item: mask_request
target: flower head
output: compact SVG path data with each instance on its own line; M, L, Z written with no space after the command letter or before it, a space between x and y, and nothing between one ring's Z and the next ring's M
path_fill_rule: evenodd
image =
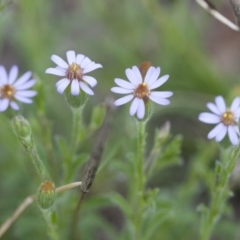
M94 62L84 55L80 54L76 55L74 51L68 51L66 54L68 63L58 56L54 55L51 56L51 60L58 65L54 68L49 68L44 72L51 74L64 77L56 83L57 91L62 94L69 85L71 86L71 95L80 95L80 88L85 92L90 95L94 95L94 93L90 87L94 87L97 83L96 79L90 76L85 75L85 74L94 70L98 68L102 68L102 65Z
M201 113L199 116L199 120L205 123L212 124L217 124L209 133L207 137L210 139L215 138L216 141L219 142L224 138L227 133L231 142L233 145L237 145L239 142L239 132L238 123L240 115L240 98L238 97L235 98L232 103L230 109L227 108L224 100L222 96L217 96L215 99L215 104L213 103L207 103L207 108L214 113Z
M145 114L145 105L149 100L149 99L158 104L163 105L167 105L171 102L167 98L173 95L173 93L169 91L151 91L154 89L158 88L168 80L169 75L165 75L158 79L160 72L160 68L158 67L156 68L152 66L147 69L145 77L142 76L138 67L134 66L133 65L132 69L128 68L125 72L129 82L118 78L113 81L120 87L113 87L110 91L121 94L127 94L127 96L120 98L113 103L117 106L122 105L132 100L133 100L130 109L130 115L132 116L136 114L139 119L143 119Z
M18 104L14 101L17 100L26 104L32 103L31 97L34 97L37 93L38 92L31 90L27 90L30 88L35 84L36 80L32 79L30 79L31 75L31 72L27 72L24 74L18 79L17 80L18 71L18 67L16 66L12 66L8 75L5 68L4 67L0 65L0 112L1 112L5 111L8 107L9 105L12 109L16 110L20 110Z

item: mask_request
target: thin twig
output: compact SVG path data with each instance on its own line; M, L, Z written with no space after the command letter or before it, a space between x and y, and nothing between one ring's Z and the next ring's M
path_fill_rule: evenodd
M22 203L15 211L11 217L9 218L1 225L0 230L0 239L3 235L20 216L36 199L36 194L35 194L27 197L26 198ZM60 193L71 189L76 187L81 186L82 182L74 182L57 188L55 190L56 193Z
M239 27L224 16L217 11L213 6L206 1L204 0L194 0L204 9L212 16L223 24L227 26L231 29L235 31L239 31ZM237 2L237 0L231 0L232 4L234 2ZM239 16L240 18L240 15Z

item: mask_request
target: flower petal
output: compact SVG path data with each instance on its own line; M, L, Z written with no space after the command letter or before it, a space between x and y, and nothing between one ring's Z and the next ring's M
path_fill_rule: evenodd
M171 102L167 99L158 97L154 96L153 96L150 94L149 98L156 103L162 105L167 105Z
M85 57L82 62L80 67L83 68L87 67L91 62L92 64L92 61L87 57Z
M218 133L215 138L216 141L219 142L224 138L227 132L227 128L226 125L223 129L222 127L222 130L218 132Z
M0 112L2 112L6 110L8 108L9 104L9 99L5 98L5 99L0 100Z
M149 88L150 90L153 89L157 88L163 84L168 80L169 76L170 75L165 75L163 76L156 81L154 83L153 80L150 84L149 82Z
M15 110L19 110L20 109L18 104L16 102L12 101L10 103L11 108Z
M126 94L131 93L134 91L130 89L126 89L119 87L114 87L110 89L112 90L110 91L121 94Z
M236 97L233 101L231 105L230 109L233 113L240 105L240 97Z
M133 71L133 70L128 68L128 69L125 70L125 73L127 77L132 84L134 84L134 86L136 86L140 84L141 83L141 79L137 79Z
M60 94L64 94L63 93L67 87L70 83L70 80L65 78L63 79L62 79L56 83L57 90Z
M71 65L71 64L76 62L76 56L75 51L69 50L71 51L67 51L66 54L69 65Z
M117 99L114 103L115 106L119 106L124 104L130 101L134 98L134 95L132 94L130 95L128 95L121 98Z
M97 80L94 78L90 76L83 76L82 79L88 83L91 87L93 87L97 85Z
M221 132L223 128L225 128L227 127L223 125L225 124L220 123L212 129L209 133L207 137L209 138L207 139L211 139L214 138Z
M71 94L74 95L79 95L80 91L79 83L77 79L74 79L71 83Z
M21 85L16 88L18 90L23 90L31 88L36 82L36 81L37 80L33 79L31 80L30 80L25 83Z
M138 78L140 84L141 83L143 82L142 76L138 67L134 66L133 65L132 70L137 80Z
M236 130L235 132L234 126L229 126L228 129L228 135L230 140L233 145L238 145L239 141L239 135L238 137Z
M32 74L29 70L28 72L24 73L13 85L15 87L19 87L20 86L27 81L28 81Z
M6 70L3 66L0 66L0 85L3 85L8 83L8 78Z
M123 88L128 89L133 89L131 90L135 89L135 86L131 83L127 81L117 78L115 78L114 81L117 85Z
M214 114L210 113L201 113L198 118L199 120L205 123L211 124L215 124L220 122L221 121L220 117Z
M10 84L10 85L15 82L16 79L18 74L18 68L15 64L10 70L9 75L8 84Z
M45 72L45 73L50 74L56 75L59 76L65 76L66 75L66 71L67 70L63 71L59 69L53 68L48 68Z
M152 96L163 98L167 98L172 96L173 94L173 92L167 91L154 91L149 94Z
M218 115L221 115L222 114L218 108L214 103L207 103L207 106L209 110Z
M85 55L81 54L77 54L76 59L77 64L81 65L82 62L85 57Z
M90 95L94 95L94 91L93 93L92 89L89 89L91 88L84 83L83 82L79 82L79 84L82 90L88 94Z
M102 65L100 64L94 64L96 63L92 64L83 69L83 72L84 74L92 71L99 68L102 68Z
M37 92L33 90L28 90L24 91L17 91L16 95L24 97L32 97L37 95Z
M29 104L33 102L32 99L26 98L27 97L18 96L17 93L14 97L18 100L24 103Z
M159 67L155 68L155 69L152 74L149 80L148 81L148 85L150 86L156 82L159 76L160 72L160 67Z
M144 82L146 82L148 84L151 79L152 75L155 71L156 68L152 66L148 69L148 70L145 77Z
M140 101L138 108L137 113L138 118L141 119L144 117L145 113L145 105L143 100L141 98Z
M132 102L129 113L130 113L131 117L132 116L137 112L138 107L140 103L140 99L138 98L134 98L134 100Z
M226 111L226 105L224 100L222 96L217 96L215 99L216 105L220 112L223 113Z
M61 58L60 57L56 55L52 55L51 58L52 61L59 66L65 69L67 69L69 65Z

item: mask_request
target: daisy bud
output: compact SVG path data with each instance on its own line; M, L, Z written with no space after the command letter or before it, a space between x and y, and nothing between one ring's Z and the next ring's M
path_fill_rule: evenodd
M71 107L75 108L79 108L83 106L86 102L88 98L88 95L83 91L78 95L73 95L72 96L71 91L69 86L64 93L65 93L65 96L68 103Z
M12 123L13 121L13 128L15 133L18 137L22 139L29 138L31 135L31 128L29 123L23 116L19 115L15 117L14 116Z
M53 204L55 200L55 187L53 182L49 181L46 181L42 183L38 190L37 197L38 204L39 206L42 210L46 210L50 208Z

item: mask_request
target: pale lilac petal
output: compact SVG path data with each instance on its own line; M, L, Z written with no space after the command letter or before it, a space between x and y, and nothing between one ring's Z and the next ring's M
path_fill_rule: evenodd
M234 126L229 126L228 129L228 135L230 140L233 145L238 145L239 141L239 135L238 137L236 130L235 132Z
M71 94L74 95L79 95L80 90L79 83L77 79L74 79L71 83Z
M18 100L24 103L28 104L32 103L32 100L28 98L21 96L20 96L16 94L14 97Z
M86 83L80 82L79 83L79 84L82 90L88 94L90 95L94 95L94 93L90 88L90 87L85 84Z
M56 83L57 90L60 94L64 94L63 93L67 87L70 83L70 80L65 78L66 79L63 79L59 81Z
M16 79L18 74L18 68L15 64L14 66L11 67L13 68L11 68L9 73L8 84L10 84L10 85L15 82Z
M224 100L222 96L217 96L215 99L216 105L220 112L222 113L226 112L226 105Z
M115 106L119 106L124 104L130 101L134 98L134 95L132 94L130 95L128 95L121 98L117 99L114 103Z
M94 78L90 76L83 76L82 79L86 82L92 87L96 86L97 82L98 81Z
M148 85L150 86L157 81L158 78L160 73L160 67L159 67L155 68L155 69L152 74L150 79L148 81Z
M12 101L10 103L11 108L15 110L19 110L20 109L18 104L16 102Z
M205 123L211 124L215 124L220 122L221 121L220 117L214 114L210 113L201 113L198 118L199 120Z
M158 97L150 95L149 98L156 103L162 105L167 105L171 102L167 99Z
M134 91L130 89L126 89L119 87L114 87L110 89L112 90L110 91L121 94L126 94L131 93Z
M82 62L85 57L85 55L81 54L77 54L76 60L77 64L81 65Z
M148 70L145 77L144 82L146 82L148 84L151 79L152 75L155 71L156 68L152 66L148 69Z
M85 68L86 67L91 63L93 62L87 57L85 57L82 62L81 64L81 68Z
M237 121L237 123L240 116L240 108L239 108L237 109L236 109L234 113L235 117L235 118Z
M123 88L128 89L133 89L131 90L135 89L135 86L131 83L127 81L117 78L114 79L116 80L114 80L116 84Z
M96 63L92 64L83 69L83 72L84 74L92 71L99 68L102 68L102 65L100 64L94 64Z
M66 70L64 71L61 70L56 68L48 68L45 72L45 73L50 74L56 75L59 76L65 76L66 74Z
M134 83L134 86L136 86L140 84L141 83L141 79L137 79L133 71L133 70L128 68L128 69L125 70L126 75L129 80L133 85Z
M8 78L6 70L3 66L0 66L0 85L4 85L8 83Z
M140 101L137 111L137 115L139 119L142 119L144 117L145 113L145 105L143 100L141 98Z
M13 85L13 86L17 88L18 87L20 86L27 81L28 81L32 74L29 70L28 72L27 72L20 77Z
M71 64L76 62L76 55L74 51L70 50L71 51L67 51L66 54L69 65L71 65Z
M5 99L0 100L0 112L1 112L5 111L8 107L9 105L9 101L10 103L9 99L5 98Z
M218 115L222 115L222 114L215 104L211 103L207 103L207 106L209 110Z
M138 107L140 103L140 99L138 98L134 98L134 100L132 102L129 113L130 113L131 117L132 116L137 112Z
M223 129L222 127L222 130L218 132L218 133L215 138L216 141L219 142L224 138L227 132L227 128L226 125Z
M65 69L67 69L69 65L61 58L60 57L56 55L52 55L51 58L52 61L59 66Z
M37 95L37 92L33 90L29 90L25 91L16 91L18 92L14 95L16 95L24 97L32 97Z
M133 65L132 70L135 76L135 78L139 80L139 83L142 83L143 81L142 76L138 67L134 66Z
M157 88L163 84L168 80L169 76L170 75L165 75L163 76L156 81L155 82L153 81L149 83L149 88L150 90L153 89Z
M167 98L172 96L173 94L173 92L167 91L154 91L150 93L151 96L163 98Z
M239 127L235 125L236 126L233 126L234 129L237 134L239 134Z
M239 109L240 103L240 97L236 97L233 101L231 105L230 109L233 113L238 107Z
M220 123L212 129L209 133L207 137L209 138L207 139L211 139L214 138L221 132L223 128L227 128L226 127L224 124Z
M36 82L36 81L37 80L33 79L31 80L30 80L25 83L21 85L16 88L18 90L24 90L32 87Z

